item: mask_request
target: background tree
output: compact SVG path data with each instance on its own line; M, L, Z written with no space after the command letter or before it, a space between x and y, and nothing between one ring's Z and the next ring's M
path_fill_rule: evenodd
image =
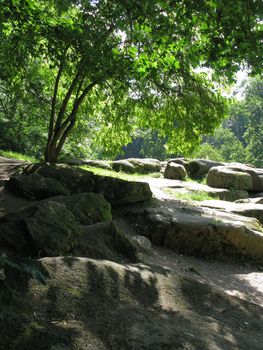
M195 69L201 66L211 67L213 71L213 80L219 80L225 77L230 79L239 68L240 64L246 62L253 72L258 72L261 66L260 35L260 19L262 15L261 1L248 2L244 0L232 1L217 1L207 0L199 1L183 0L174 2L153 0L149 1L111 1L107 0L89 1L75 1L7 0L2 2L0 13L1 61L0 77L7 82L15 80L18 73L26 81L29 67L35 64L40 65L40 71L48 69L48 77L52 79L52 93L43 87L44 92L50 93L49 104L48 140L45 149L45 160L51 162L56 162L67 137L78 121L78 116L83 113L91 120L95 119L101 123L100 140L106 151L116 152L117 148L131 139L131 133L137 127L158 129L161 137L168 137L168 145L175 150L191 149L199 140L201 135L212 131L219 123L225 112L224 101L207 75L196 73ZM107 138L111 138L110 145Z
M238 101L236 99L230 106L226 120L224 120L221 127L216 129L212 135L203 137L203 144L191 155L195 157L202 157L216 160L233 161L237 162L250 163L258 167L263 167L263 136L262 132L263 128L263 84L262 80L259 76L247 81L243 99Z
M259 167L263 167L263 80L259 78L252 79L250 84L247 87L246 92L245 105L246 111L249 117L247 119L247 126L246 130L244 134L244 138L247 144L248 156L248 161L255 165Z

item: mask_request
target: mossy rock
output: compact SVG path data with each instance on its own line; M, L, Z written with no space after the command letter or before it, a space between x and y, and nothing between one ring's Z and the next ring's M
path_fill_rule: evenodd
M148 158L128 158L127 161L133 165L138 173L142 173L142 174L158 172L161 170L161 163L158 159Z
M68 210L64 204L49 200L33 205L14 213L4 216L0 221L0 245L2 249L12 255L37 257L38 256L55 256L67 253L72 249L78 240L82 232L80 225L76 220L72 212Z
M65 195L68 193L60 182L52 178L46 178L38 174L17 174L10 177L9 181L6 181L5 188L19 196L27 198L31 200L40 200L60 195Z
M161 163L159 160L150 158L127 158L129 159L124 159L112 162L112 168L116 171L121 171L129 173L134 173L136 172L144 174L149 173L159 172L161 169Z
M136 169L134 165L127 160L119 160L117 161L113 161L112 164L112 168L113 170L118 172L120 171L128 173L132 173L132 174L136 172Z
M134 262L138 261L137 249L131 241L120 229L114 222L110 221L108 222L103 222L92 225L88 225L83 227L83 233L80 240L78 245L72 251L73 255L81 257L86 257L98 259L104 259L113 261L120 262L124 260Z
M80 193L70 196L63 196L53 197L52 200L64 204L68 210L72 213L77 221L83 225L88 225L100 222L107 221L111 221L112 219L111 210L111 206L109 202L105 200L104 196L102 194L94 193Z
M62 184L65 189L71 194L79 193L84 192L92 192L93 188L93 182L92 177L93 173L82 169L67 166L57 165L49 165L40 163L36 164L33 164L27 167L23 172L29 174L33 173L38 174L46 178L58 180L57 181Z
M103 194L107 201L109 201L113 205L128 204L147 201L152 197L152 192L151 192L149 184L144 182L128 181L116 178L110 177L106 177L94 175L93 179L94 183L94 187L93 190L94 192Z

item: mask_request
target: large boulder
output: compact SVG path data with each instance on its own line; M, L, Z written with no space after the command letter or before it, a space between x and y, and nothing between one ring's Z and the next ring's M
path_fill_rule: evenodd
M140 233L149 238L152 243L172 250L178 253L206 258L215 258L219 260L242 261L246 260L250 261L263 262L263 231L262 227L256 219L235 214L217 209L175 204L177 206L173 206L168 202L159 207L150 207L141 212L126 212L126 217L130 224L140 229Z
M206 180L208 185L212 187L219 188L242 190L251 191L253 188L253 183L251 175L245 172L239 171L230 167L222 166L217 166L210 169L207 176Z
M263 169L261 168L257 168L240 163L228 163L230 164L226 164L226 167L234 171L242 172L250 175L252 179L252 191L255 192L259 192L263 191Z
M164 178L171 179L182 180L186 178L186 171L183 165L177 164L178 163L168 162L164 172Z
M46 178L38 174L32 174L20 174L12 175L9 180L5 184L5 188L17 195L27 198L31 200L39 200L55 196L61 195L65 195L68 193L60 182L52 178Z
M20 256L54 256L68 253L78 243L82 233L82 229L81 225L88 225L111 220L111 207L101 194L91 193L82 193L69 196L60 196L38 202L18 211L4 216L0 221L0 248Z
M150 199L152 195L149 184L144 182L126 181L121 179L109 177L105 177L93 175L94 186L93 191L97 193L103 194L107 201L108 201L113 205L128 204L146 201Z
M211 192L211 194L213 193L215 194L210 196L215 197L217 197L221 200L228 201L232 202L241 199L239 200L247 199L249 196L248 192L243 190L239 190L231 189L230 190L224 189L216 189L219 191L215 192Z
M185 166L187 170L189 177L196 179L206 176L209 171L212 167L225 165L222 163L210 160L202 159L194 159L186 164Z
M182 158L173 158L169 159L167 163L174 163L182 165L185 167L188 163L188 159L187 161L186 159L181 157Z
M161 169L161 163L159 160L151 158L129 158L128 161L135 166L137 172L140 173L148 173L159 172Z
M24 171L24 173L29 174L35 173L40 175L46 178L54 179L61 183L66 190L71 194L79 193L84 192L92 192L93 186L93 181L92 179L93 173L82 169L65 166L57 165L51 166L44 164L38 163L40 164L34 164L27 167Z
M67 253L71 250L78 240L82 232L79 224L75 219L71 211L68 210L64 204L50 200L44 201L21 210L5 216L0 220L0 248L12 255L37 257L42 256L55 256Z
M91 225L83 226L83 233L78 244L74 248L72 252L74 256L83 257L87 257L99 259L104 259L119 262L129 259L128 260L133 262L137 261L137 250L136 245L132 243L130 239L124 234L114 222L109 221L107 222L102 222Z
M116 171L123 171L129 173L134 173L136 172L145 174L146 173L160 172L161 168L161 163L159 160L150 158L127 158L129 159L125 159L112 162L112 168Z
M36 164L28 167L25 171L26 174L37 174L49 179L54 179L63 185L64 188L71 194L76 194L84 192L91 192L100 193L112 204L125 204L146 201L151 198L152 194L148 183L129 181L127 181L111 177L107 177L95 175L91 172L82 169L59 166L51 166L40 164Z
M144 252L150 252L152 247L150 240L144 236L140 235L134 235L133 237L132 235L130 239L135 246L136 246L139 251Z
M63 196L53 197L52 200L60 203L66 206L67 209L73 214L75 218L80 224L85 225L89 225L94 224L99 222L108 221L112 220L111 209L111 205L107 202L102 194L96 193L80 193L75 195L67 196Z
M136 169L134 165L127 160L117 160L119 161L114 161L112 162L112 166L113 170L118 171L116 172L122 171L128 173L135 173L136 171Z
M109 162L104 160L97 160L85 159L80 162L84 165L87 165L92 167L96 167L109 170L112 170L112 168Z

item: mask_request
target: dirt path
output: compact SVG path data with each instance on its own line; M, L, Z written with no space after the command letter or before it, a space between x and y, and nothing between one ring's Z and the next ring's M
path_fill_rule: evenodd
M259 305L263 308L263 272L252 266L248 266L199 259L199 258L184 256L159 247L154 247L152 255L147 258L147 263L162 266L194 279L202 283L209 284L226 293ZM177 180L157 179L150 178L146 180L149 183L155 198L169 208L169 201L171 201L170 207L171 211L176 203L183 204L179 199L178 201L171 195L163 190L164 188L171 187L181 187L185 185L193 190L207 190L208 186L200 184L185 182Z
M4 182L9 179L11 175L17 171L21 166L27 164L26 162L16 160L3 157L0 157L0 218L7 213L14 211L30 203L30 201L14 195L4 189Z

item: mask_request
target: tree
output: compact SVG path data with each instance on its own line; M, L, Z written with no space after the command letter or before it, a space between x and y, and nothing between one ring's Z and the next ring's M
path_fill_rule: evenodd
M101 121L104 141L106 136L113 136L110 148L105 142L105 146L115 151L115 147L129 140L132 129L136 126L159 129L160 136L168 136L171 146L181 151L185 148L190 148L199 141L201 134L211 132L224 116L225 110L224 99L217 93L214 85L207 75L196 73L195 69L201 66L211 67L214 71L213 79L231 78L241 63L245 63L255 72L260 71L260 19L262 15L261 1L256 0L249 2L245 0L229 1L204 0L200 1L188 0L171 1L149 0L140 1L82 0L53 1L35 0L4 0L1 5L0 16L1 62L0 77L6 81L14 79L18 71L26 76L28 65L35 61L42 67L49 70L49 76L53 78L53 91L50 100L48 139L45 149L45 160L51 162L56 162L66 140L82 113Z
M249 154L248 161L259 167L263 167L263 81L258 77L251 80L247 87L245 95L245 107L248 115L247 122L247 129L244 134L244 137L247 143L247 147Z
M220 150L214 147L210 144L205 142L196 149L191 156L192 158L196 158L207 159L220 162L224 162L225 160L222 155L221 156Z
M225 161L236 162L241 162L245 163L247 160L248 154L246 149L231 130L231 129L225 127L221 127L216 129L213 135L205 137L205 141L213 147L221 156Z

